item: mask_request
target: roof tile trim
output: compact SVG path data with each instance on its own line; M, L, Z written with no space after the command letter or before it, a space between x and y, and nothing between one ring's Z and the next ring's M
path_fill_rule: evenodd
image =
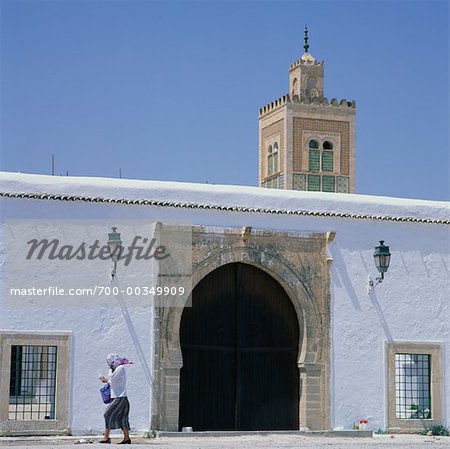
M239 212L250 213L259 213L283 215L289 215L357 219L403 222L450 225L450 219L414 218L416 217L363 214L357 214L345 212L332 212L299 210L275 209L267 208L235 206L224 206L212 204L187 203L141 199L123 199L100 197L91 197L75 195L71 195L32 193L16 193L0 192L0 198L23 199L58 201L76 201L96 203L108 203L128 205L141 205L159 207L165 207L208 210Z

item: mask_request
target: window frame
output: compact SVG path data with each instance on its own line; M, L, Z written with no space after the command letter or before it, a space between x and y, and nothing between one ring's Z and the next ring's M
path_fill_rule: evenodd
M333 139L328 137L324 138L319 138L315 136L310 136L307 141L308 165L307 172L332 174L337 175L338 173L336 169L336 144ZM311 151L318 153L319 159L319 169L316 171L312 170L310 166L310 159ZM331 154L331 160L333 167L332 171L327 171L323 169L323 154ZM331 148L324 149L324 143L327 142L331 143ZM311 147L312 142L316 143L318 147Z
M442 355L442 343L414 342L392 342L386 344L387 391L387 426L390 433L414 433L427 428L443 423L443 378ZM395 354L422 354L430 356L430 389L431 411L431 418L427 419L419 418L397 418L396 413L396 395L395 372Z
M338 173L336 170L336 142L328 136L320 138L313 134L308 139L306 143L307 148L308 166L307 170L308 178L306 189L308 191L315 191L336 193L337 189L337 179ZM310 189L309 179L310 175L316 175L320 178L319 183L320 187L319 190L314 189ZM334 190L324 190L324 176L327 178L334 178ZM331 155L332 170L330 171L324 169L324 155ZM314 168L311 164L312 158L312 154L315 154L318 162L318 170L314 170ZM330 143L331 147L326 149L324 147L325 142ZM311 142L315 142L317 146L311 146Z
M291 100L294 100L294 97L299 95L295 92L298 90L298 80L296 76L292 79L291 92Z
M0 331L0 370L1 374L0 379L0 435L49 435L70 434L69 421L70 368L70 358L71 332L26 332ZM55 410L56 419L26 420L9 420L9 403L11 368L11 346L35 346L56 346L58 355L57 360Z
M348 176L346 175L342 175L341 170L341 137L340 133L330 132L324 132L316 130L304 129L302 130L301 145L301 151L300 172L309 173L309 142L314 139L319 144L319 148L322 153L323 150L323 143L327 141L331 143L334 148L331 150L324 150L327 151L332 151L333 155L333 172L325 172L328 174L333 174L336 176Z

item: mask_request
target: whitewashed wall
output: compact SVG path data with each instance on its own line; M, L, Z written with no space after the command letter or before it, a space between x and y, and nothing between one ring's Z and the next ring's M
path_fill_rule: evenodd
M262 229L306 231L335 231L336 239L328 248L332 259L332 427L350 428L355 421L368 418L370 427L376 430L387 426L385 343L391 340L443 342L444 346L444 420L450 425L450 308L450 225L407 223L363 219L335 218L203 210L161 207L20 199L2 199L2 221L11 218L109 218L113 226L114 219L143 219L231 227L249 226ZM149 429L150 403L149 375L151 364L151 309L129 308L127 317L119 310L90 308L74 314L67 309L30 310L25 313L1 307L2 330L60 330L73 332L71 404L72 433L100 430L103 424L102 406L98 393L97 373L107 352L120 352L139 362L129 369L129 394L131 405L131 424L134 429ZM268 190L248 187L197 185L192 184L7 174L1 174L1 191L21 193L52 193L134 199L149 199L208 204L304 210L343 212L439 219L449 219L450 207L447 203L353 195ZM378 276L373 261L374 248L382 238L391 249L391 266L385 280L369 295L367 291L368 275Z

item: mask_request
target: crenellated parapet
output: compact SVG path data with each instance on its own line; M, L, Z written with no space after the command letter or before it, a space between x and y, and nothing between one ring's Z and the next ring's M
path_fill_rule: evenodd
M307 54L306 58L305 55L300 58L292 63L288 69L292 70L301 65L316 66L323 66L324 62L325 61L316 61L311 55Z
M349 109L356 109L356 104L355 100L349 101L345 99L341 99L339 102L335 97L330 101L325 97L316 97L312 99L308 98L308 97L301 99L296 95L292 100L288 94L283 96L259 109L259 118L271 112L288 103L295 103L309 105L327 106L336 108Z
M260 108L259 111L259 116L265 115L265 114L270 112L286 104L291 102L290 98L288 94L286 94L276 100L273 101L265 106Z

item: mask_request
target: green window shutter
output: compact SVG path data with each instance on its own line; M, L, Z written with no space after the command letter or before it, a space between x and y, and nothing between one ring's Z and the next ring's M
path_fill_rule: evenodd
M309 150L309 171L316 172L318 172L320 168L320 155L318 150Z
M320 176L318 175L312 175L308 174L308 191L320 191Z
M335 178L334 176L324 175L322 178L322 190L325 192L335 192Z
M333 152L331 151L323 151L322 156L322 171L325 172L333 172Z
M273 156L274 161L273 166L274 164L274 173L277 173L279 171L278 162L278 153L275 153Z

